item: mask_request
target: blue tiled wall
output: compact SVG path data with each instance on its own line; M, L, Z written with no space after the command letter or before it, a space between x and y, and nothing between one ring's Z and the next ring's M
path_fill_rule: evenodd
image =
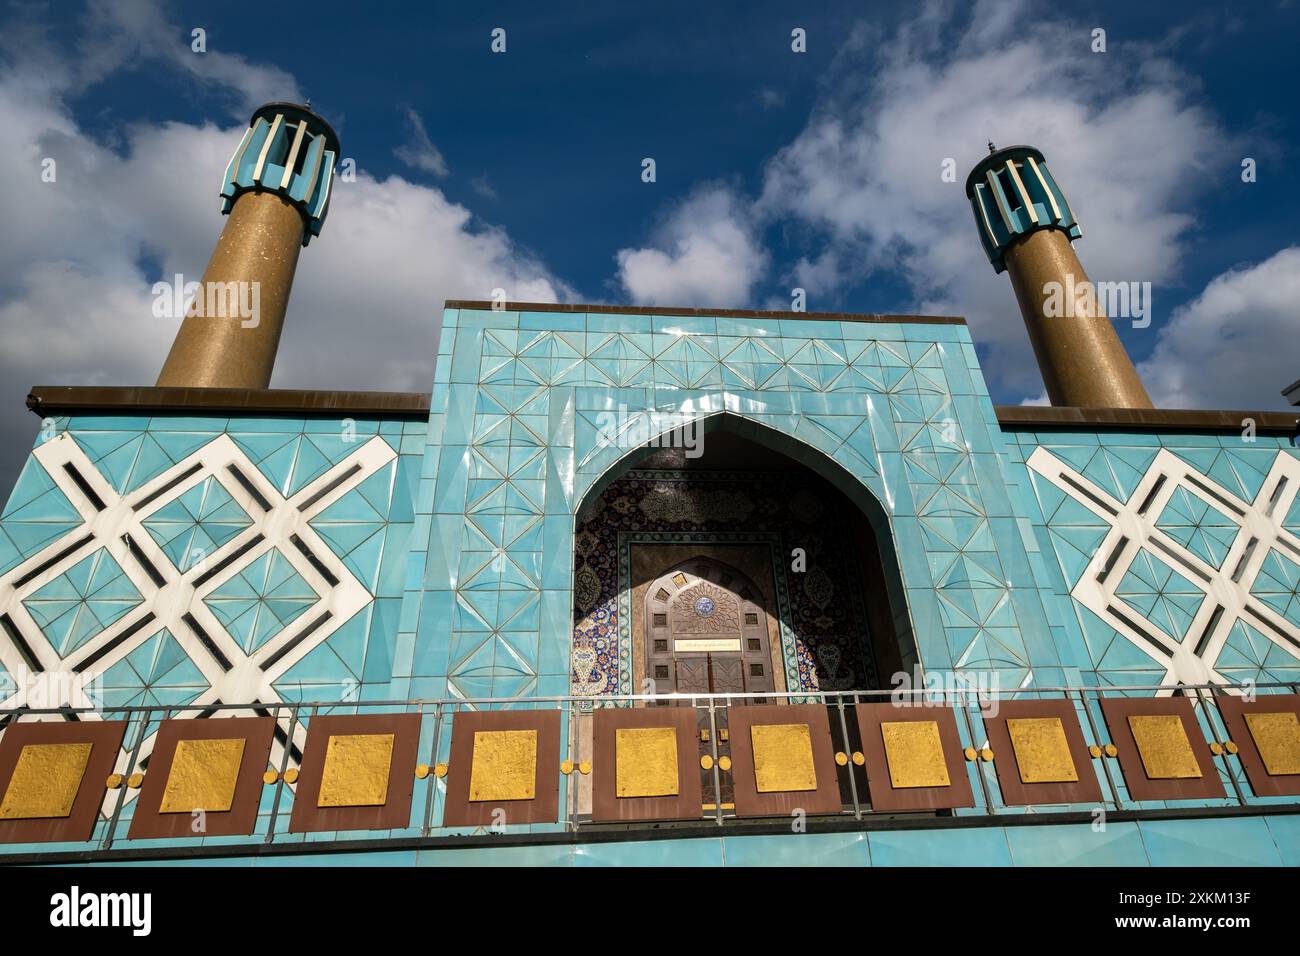
M867 516L890 532L899 566L915 643L927 669L996 670L1004 686L1064 677L1023 526L1012 504L1001 436L968 333L963 325L619 314L451 310L445 314L417 507L422 580L407 589L397 671L419 695L507 696L566 693L569 686L573 517L584 496L628 451L599 442L601 412L668 413L699 417L723 414L735 429L825 471L838 467L850 476Z

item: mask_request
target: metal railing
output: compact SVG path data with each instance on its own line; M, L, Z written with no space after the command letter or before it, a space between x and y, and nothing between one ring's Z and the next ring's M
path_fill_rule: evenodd
M876 691L739 693L557 697L200 704L163 706L17 708L0 712L0 745L9 727L36 721L124 720L127 726L115 764L118 786L107 786L91 840L79 843L0 843L0 857L54 851L94 852L144 846L190 846L217 842L242 846L362 839L419 838L492 832L571 833L594 827L616 826L633 830L652 823L593 824L591 820L592 712L603 708L684 707L695 709L700 732L703 800L700 817L692 826L744 826L734 811L724 767L730 708L753 704L815 704L825 706L838 764L841 810L830 819L862 821L882 813L871 806L854 709L863 704L889 702L896 706L941 705L954 713L976 806L938 812L961 816L1001 816L1039 812L1096 810L1086 805L1011 805L1002 799L991 757L970 759L989 745L983 721L1000 702L1054 699L1070 701L1088 746L1100 749L1111 742L1099 704L1103 698L1183 695L1191 700L1206 743L1216 743L1213 758L1228 796L1187 802L1184 806L1267 806L1300 802L1300 798L1260 798L1251 791L1239 758L1216 744L1231 738L1216 699L1225 694L1300 694L1300 684L1261 683L1249 685L1144 685L1105 687L1037 687L1002 691L972 686L926 687ZM160 723L167 720L257 715L275 717L275 734L253 834L234 837L172 837L161 841L129 838L127 829ZM418 714L420 731L419 758L407 827L374 833L357 831L303 834L289 831L285 821L295 798L294 782L311 726L320 715ZM494 710L557 710L561 712L559 810L553 822L474 828L444 826L442 819L452 735L460 714ZM1119 762L1110 755L1092 761L1103 794L1102 811L1140 810L1154 805L1130 799Z

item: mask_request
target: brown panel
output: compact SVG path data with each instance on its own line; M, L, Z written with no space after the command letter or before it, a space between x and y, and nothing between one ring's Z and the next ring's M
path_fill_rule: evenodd
M1196 719L1191 700L1182 696L1160 698L1101 698L1100 704L1111 739L1118 751L1117 756L1131 800L1169 800L1223 797L1225 793L1216 765ZM1131 716L1177 716L1181 722L1201 773L1200 777L1173 779L1152 779L1148 775L1129 723Z
M359 716L317 716L311 721L294 799L290 825L290 832L354 830L400 829L409 826L415 768L420 734L420 714L382 714ZM336 735L386 735L394 735L391 763L385 804L376 806L318 806L329 738Z
M1270 695L1258 695L1253 702L1236 696L1216 696L1215 701L1223 718L1231 739L1238 747L1238 756L1245 770L1253 792L1258 796L1300 795L1300 774L1269 775L1262 755L1245 720L1245 714L1290 712L1300 721L1300 695Z
M506 824L522 824L540 822L555 822L558 818L559 771L561 713L557 710L524 710L520 711L460 712L454 716L443 819L443 826L476 826L494 823L493 812L503 810ZM469 799L475 732L505 730L537 730L535 798L530 800L501 800L474 802Z
M695 708L686 707L675 708L601 708L594 711L594 732L592 821L597 822L656 820L698 819L702 816L702 798ZM616 732L620 729L647 728L670 727L676 731L679 781L676 796L618 798L616 794Z
M902 811L939 809L975 806L966 768L953 710L945 706L897 706L891 703L859 704L857 712L872 808L877 811ZM893 788L881 728L881 724L931 720L937 724L944 761L950 783L946 786Z
M0 797L7 792L23 747L29 745L90 743L91 751L69 814L65 817L0 820L0 843L63 842L85 841L91 839L100 807L106 795L106 781L116 762L126 727L126 721L83 721L72 722L35 722L10 724L0 739Z
M275 725L273 716L165 720L159 727L144 783L137 799L129 833L130 839L219 836L251 834L255 828L263 784L261 777L268 766ZM204 817L205 832L197 833L192 830L194 819L191 813L161 813L160 806L178 745L181 740L210 740L242 737L245 742L231 809L222 812L206 811Z
M994 758L994 764L1004 804L1012 806L1073 803L1099 803L1103 798L1088 748L1072 700L1062 699L1003 701L986 706L981 716ZM1024 783L1007 724L1007 720L1054 718L1060 719L1078 782Z
M826 708L819 705L761 705L757 706L733 706L728 709L730 751L733 763L732 772L737 817L788 816L799 808L808 814L839 814L843 808ZM810 791L758 792L751 729L757 725L779 725L806 724L810 735L817 789Z

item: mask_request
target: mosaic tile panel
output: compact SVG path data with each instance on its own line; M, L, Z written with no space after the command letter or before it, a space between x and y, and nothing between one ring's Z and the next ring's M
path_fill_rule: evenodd
M667 417L703 419L775 448L837 482L893 545L890 558L897 570L898 626L929 669L995 670L1005 685L1032 681L1037 670L1057 677L1061 664L1029 548L1009 499L1004 444L964 326L797 319L451 310L444 317L419 501L429 532L418 553L424 577L406 593L399 669L410 673L412 687L462 696L565 693L572 677L574 515L586 495L638 444L631 436L656 430Z
M1053 579L1066 611L1054 625L1063 646L1078 648L1082 678L1104 685L1223 682L1283 682L1300 680L1300 529L1294 521L1300 499L1300 454L1284 439L1234 434L1071 432L1008 432L1010 461L1026 463L1020 487L1036 533L1055 564L1043 580Z
M395 650L426 421L87 415L48 421L0 517L0 612L7 624L0 640L3 705L19 705L24 686L14 675L77 673L83 681L52 685L67 693L58 703L107 706L200 704L212 701L338 700L392 697Z

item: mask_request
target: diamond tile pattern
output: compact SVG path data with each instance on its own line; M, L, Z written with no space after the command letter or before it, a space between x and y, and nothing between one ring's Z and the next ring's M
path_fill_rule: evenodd
M64 657L123 617L142 602L142 596L107 550L101 548L80 561L28 597L23 604L49 640L58 655Z
M1083 645L1083 675L1105 685L1239 681L1289 681L1300 662L1300 562L1300 539L1290 521L1300 506L1300 457L1283 437L1138 433L1089 434L1073 430L1061 433L1009 432L1011 459L1026 462L1028 508L1039 507L1033 530L1054 558L1064 583L1056 591L1069 598L1068 613L1055 612L1053 627L1064 647ZM1156 630L1181 643L1171 647L1152 636ZM1150 546L1133 547L1134 535Z
M161 507L144 520L143 525L180 571L185 571L214 552L252 524L251 518L215 477L208 477Z
M1155 525L1215 568L1221 568L1236 537L1240 526L1227 513L1181 485L1170 498Z
M210 593L205 599L205 603L247 653L251 654L295 621L318 601L319 596L278 550L272 550L240 571Z

